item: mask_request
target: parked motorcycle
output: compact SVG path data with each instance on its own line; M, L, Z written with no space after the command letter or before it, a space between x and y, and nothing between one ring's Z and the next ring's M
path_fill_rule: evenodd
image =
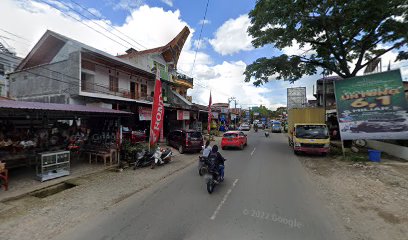
M154 157L154 153L156 152L150 152L147 150L146 150L142 152L137 152L136 155L135 159L134 168L132 169L136 170L138 168L150 166L154 163L155 158Z
M160 165L169 163L171 159L172 153L171 149L170 148L164 149L157 147L156 150L153 155L154 159L153 164L152 162L151 168L154 169L155 167Z

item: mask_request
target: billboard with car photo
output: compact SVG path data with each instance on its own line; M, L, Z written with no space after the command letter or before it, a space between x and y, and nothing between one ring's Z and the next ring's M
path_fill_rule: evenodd
M408 139L408 110L401 75L399 70L394 70L385 72L355 77L334 82L338 116L341 137L343 140L364 139Z

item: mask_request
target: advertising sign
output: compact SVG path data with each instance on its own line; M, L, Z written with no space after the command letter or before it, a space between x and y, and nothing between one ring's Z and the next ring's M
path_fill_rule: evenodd
M157 71L155 83L154 100L152 106L152 113L150 131L150 146L154 146L158 141L162 132L164 115L164 105L162 95L162 87L160 79L158 76L160 76L160 72L158 69Z
M151 119L151 112L152 112L151 108L144 107L140 107L138 108L139 120L142 121L150 121Z
M335 92L340 130L342 140L365 139L408 139L408 123L407 104L402 83L401 75L399 70L385 72L355 77L348 79L335 81Z
M189 120L190 118L190 113L189 111L177 110L177 120Z
M218 112L211 112L212 114L212 118L214 119L218 119Z
M231 114L231 120L235 120L236 116L235 114Z
M253 116L254 115L255 116L259 116L259 112L254 112Z

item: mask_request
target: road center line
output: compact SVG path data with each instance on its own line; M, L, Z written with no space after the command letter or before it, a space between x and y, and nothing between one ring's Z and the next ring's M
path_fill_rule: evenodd
M222 200L218 206L217 207L210 219L213 220L215 220L216 216L220 210L223 205L226 201L229 195L232 191L232 190L235 186L238 181L238 179L235 179L235 180L230 188L224 196Z
M251 157L253 155L256 149L255 147L251 153Z

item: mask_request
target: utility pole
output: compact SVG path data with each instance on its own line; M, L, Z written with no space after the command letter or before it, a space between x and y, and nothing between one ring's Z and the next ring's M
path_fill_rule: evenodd
M232 98L228 98L228 105L230 105L230 102L234 101L235 103L235 107L234 108L236 111L236 104L237 106L236 98L234 97L230 97ZM234 126L236 129L236 117L235 115L234 122Z

